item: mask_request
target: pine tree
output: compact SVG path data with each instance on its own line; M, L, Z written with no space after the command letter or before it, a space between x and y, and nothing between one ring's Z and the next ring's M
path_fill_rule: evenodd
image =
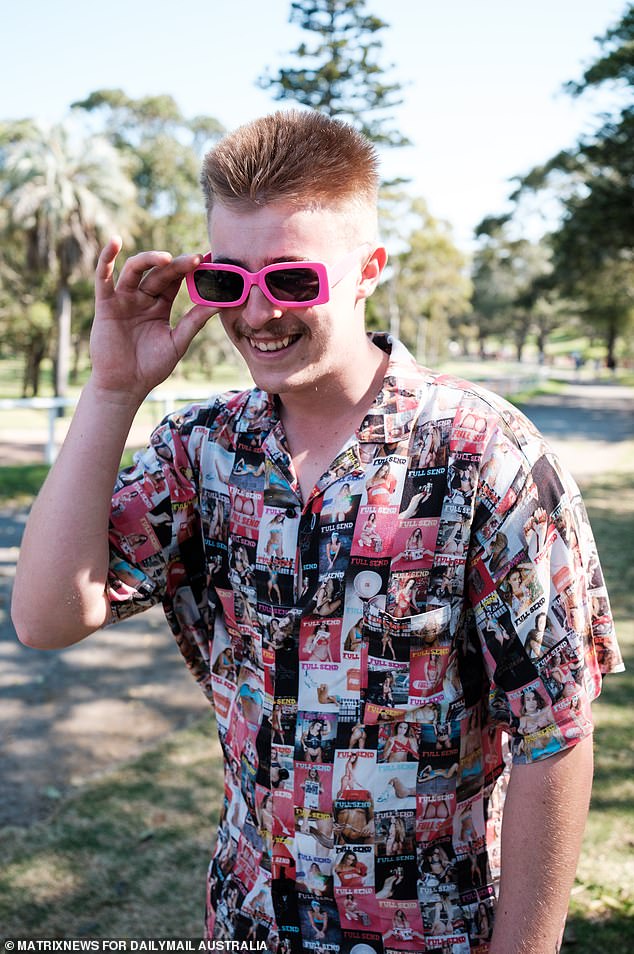
M315 36L314 44L303 42L290 54L297 58L297 64L280 70L274 77L268 71L257 82L263 89L273 89L276 100L293 100L331 116L346 120L379 145L400 146L409 144L409 140L391 126L391 111L401 103L399 83L386 83L384 77L385 71L378 61L382 43L377 35L388 26L386 22L366 12L366 0L293 0L289 20Z

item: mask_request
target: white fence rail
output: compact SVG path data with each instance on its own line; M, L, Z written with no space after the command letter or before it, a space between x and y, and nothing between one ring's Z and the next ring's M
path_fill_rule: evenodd
M36 410L46 414L47 424L47 434L43 453L44 463L51 464L55 461L60 441L56 433L56 422L59 417L59 410L63 408L75 408L78 398L66 398L52 397L50 398L32 398L14 399L0 398L0 411L23 410ZM204 399L201 395L194 395L190 393L164 392L152 392L146 399L145 404L163 405L159 408L161 418L175 409L193 401Z

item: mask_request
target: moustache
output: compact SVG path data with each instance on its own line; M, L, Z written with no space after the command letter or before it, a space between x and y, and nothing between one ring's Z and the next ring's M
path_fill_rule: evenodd
M299 327L295 326L290 326L282 322L277 322L271 321L266 324L265 329L267 338L280 338L305 334L307 330L307 326L303 324ZM238 322L233 329L234 333L237 337L248 338L256 338L260 336L260 330L256 331L247 324Z

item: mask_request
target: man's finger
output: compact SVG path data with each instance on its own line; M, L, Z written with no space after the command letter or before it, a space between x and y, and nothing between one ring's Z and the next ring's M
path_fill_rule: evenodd
M183 357L196 334L200 332L207 322L219 310L216 308L207 308L203 306L196 305L189 310L181 319L172 331L172 338L179 360Z
M201 262L202 258L200 254L192 254L176 257L165 268L153 269L144 276L139 286L140 290L151 297L160 298L173 302L179 290L186 275L190 272Z
M117 256L121 250L123 243L120 236L112 236L101 252L98 259L95 275L95 287L97 297L102 297L113 292L114 286L113 278L114 270L114 266Z
M118 289L129 292L140 290L150 297L173 300L186 274L197 266L203 258L200 254L183 255L173 258L168 252L154 251L138 254L128 259L122 269L117 285Z
M138 289L145 273L155 268L158 274L172 263L172 255L168 252L159 250L142 252L127 259L120 273L117 285L117 290L132 292ZM155 292L145 288L149 294L158 296L161 292Z

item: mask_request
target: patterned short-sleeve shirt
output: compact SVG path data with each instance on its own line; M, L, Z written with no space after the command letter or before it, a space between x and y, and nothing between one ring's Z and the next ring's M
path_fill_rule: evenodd
M257 390L229 394L171 416L154 432L150 446L119 478L112 502L110 599L115 620L161 601L182 653L214 707L225 763L225 796L216 850L209 869L206 929L209 938L265 941L268 950L380 954L401 951L486 952L494 919L504 785L513 761L532 762L573 745L592 731L590 701L599 693L602 673L622 668L595 545L578 489L533 426L505 401L466 382L419 367L401 344L384 335L373 338L391 356L382 388L368 414L304 502L294 473L275 397Z

